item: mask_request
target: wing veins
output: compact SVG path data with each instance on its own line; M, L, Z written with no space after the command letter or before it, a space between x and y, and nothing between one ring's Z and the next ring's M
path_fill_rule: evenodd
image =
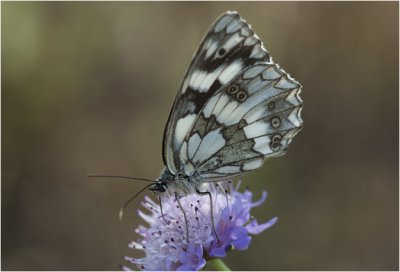
M217 165L219 166L214 168L208 169L207 168L207 172L212 172L212 170L215 170L224 166L228 166L233 164L236 163L257 159L262 159L265 157L262 155L258 155L260 156L257 156L250 158L242 160L231 161L231 162L219 165ZM202 173L201 171L200 173Z
M255 107L266 101L267 100L264 100L262 101L249 109L243 116L244 116L251 110ZM228 102L224 107L218 114L218 116L216 116L216 120L217 119L228 104ZM262 88L258 90L251 95L252 96L256 94L262 90L264 88ZM238 104L232 111L232 112L237 109L240 105L243 105L239 103ZM273 82L269 83L264 87L270 86ZM270 99L269 97L268 100ZM275 97L274 95L273 97ZM249 97L250 99L250 96Z
M267 84L265 86L254 92L251 96L253 96L262 91L263 89L268 88L272 85L277 83L280 80L281 76L280 78L273 80ZM210 115L210 117L213 113L217 104L225 93L222 91L223 87L222 87L213 95L220 95L218 99L214 105ZM244 116L249 112L255 107L263 103L268 100L277 96L282 95L282 93L279 93L265 100L263 100L254 106L249 109L243 116ZM216 116L214 113L216 123L217 119L229 103L231 101L227 102ZM200 141L193 156L193 158L195 157L202 142L203 142L204 136ZM207 131L209 124L211 118L209 118L207 120L205 131ZM236 76L235 78L225 85L223 86L227 86L237 78ZM212 157L209 158L209 159L205 161L201 164L198 166L200 167ZM187 156L189 159L189 148L187 148ZM200 113L201 113L207 103L206 103L200 111ZM234 110L238 108L241 104L238 104L235 108ZM197 116L196 120L193 125L194 126L199 116ZM207 100L209 101L212 97L212 96ZM262 76L262 74L261 74L257 76ZM190 162L193 164L193 161ZM267 81L266 79L263 80ZM261 119L256 120L257 121ZM247 124L248 125L252 123ZM243 71L242 74L243 76ZM256 121L252 122L253 123Z
M214 110L217 104L221 98L222 94L221 90L220 92L217 91L217 93L215 95L219 93L220 94L219 98L218 99L213 107L213 110L210 112L212 113ZM198 145L194 154L193 155L193 159L197 153L198 150L202 142L204 137L206 136L204 135L203 139L202 137ZM208 126L210 118L207 119L206 127L205 131L207 131ZM196 122L199 117L198 115L196 119L196 120L193 125L194 126ZM201 109L205 109L204 108L207 103L206 104L202 106L204 107ZM187 148L187 152L188 154L189 147ZM209 101L211 98L210 96ZM203 110L199 111L202 112L202 111ZM188 157L189 159L189 154ZM211 113L210 116L211 117ZM189 145L189 142L188 143Z
M259 138L270 135L272 135L275 133L268 133L252 138L246 138L242 140L229 144L225 145L224 148L227 147L231 146L231 145L240 143L245 141ZM201 164L195 167L198 169L202 166L208 162L213 158L211 157L209 158ZM206 171L217 169L223 166L229 165L231 162L230 163L219 165L218 167L209 169ZM281 130L281 132L288 132L294 129L295 128L290 128L292 129ZM259 152L252 149L253 151L261 154L261 157L265 157L265 155ZM250 159L247 159L245 160L234 161L234 162L245 161ZM255 159L260 157L253 157L255 158L251 158L251 159ZM272 152L275 153L277 152Z

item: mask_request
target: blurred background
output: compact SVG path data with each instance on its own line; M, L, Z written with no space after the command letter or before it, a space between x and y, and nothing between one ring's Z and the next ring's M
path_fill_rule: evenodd
M225 262L234 270L398 270L399 242L399 145L399 65L399 2L331 2L327 3L299 2L194 2L190 3L142 2L2 2L1 86L2 148L1 197L1 258L3 270L118 270L124 255L141 256L127 247L128 242L137 238L133 228L142 221L135 214L140 198L128 208L124 222L119 222L117 214L121 205L143 186L144 182L104 179L87 179L86 174L92 172L157 178L163 166L161 153L163 129L174 97L194 52L213 21L226 10L237 10L253 27L277 63L303 84L304 129L297 135L285 156L268 160L262 169L245 176L245 183L260 196L262 190L268 190L269 197L266 204L256 210L254 214L261 222L278 215L279 221L275 226L255 238L247 251L230 253Z

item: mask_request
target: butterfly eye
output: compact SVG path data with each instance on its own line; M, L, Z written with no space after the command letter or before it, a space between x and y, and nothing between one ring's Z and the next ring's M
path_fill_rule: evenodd
M236 95L236 99L240 102L242 102L246 100L247 98L247 93L244 91L243 90L239 91Z
M273 117L270 121L271 126L274 128L278 128L280 126L281 122L279 118L280 117Z
M228 93L230 94L234 94L239 90L239 86L237 85L231 85L228 89Z
M275 108L275 102L270 102L270 104L269 102L267 106L269 110L271 110Z
M225 55L226 51L226 49L224 48L220 48L218 51L218 56L223 57L221 56Z

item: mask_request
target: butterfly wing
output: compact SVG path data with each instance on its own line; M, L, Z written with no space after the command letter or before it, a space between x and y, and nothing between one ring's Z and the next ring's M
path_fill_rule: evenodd
M276 156L284 153L292 139L302 127L302 120L300 114L302 107L302 101L299 96L301 85L291 77L276 64L270 63L258 63L248 68L219 90L209 99L200 112L191 130L186 136L181 149L180 156L187 171L197 171L203 179L210 180L217 178L233 176L248 171L253 170L261 166L265 158Z
M163 157L164 163L173 175L182 169L182 161L179 156L181 148L186 136L192 128L196 120L198 115L210 97L248 67L258 62L268 63L271 61L268 53L263 46L262 43L246 22L235 12L227 12L216 20L204 38L189 67L176 97L164 132L163 147Z

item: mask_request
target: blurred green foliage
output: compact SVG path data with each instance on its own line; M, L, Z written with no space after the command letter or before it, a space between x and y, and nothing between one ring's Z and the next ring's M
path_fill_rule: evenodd
M140 201L135 202L124 221L120 223L117 218L118 207L144 184L139 182L88 180L85 174L93 172L155 178L162 169L161 146L163 129L179 84L195 50L205 32L218 15L227 10L236 10L252 25L276 61L303 84L304 128L294 140L286 156L267 161L263 168L245 177L245 183L257 191L266 190L270 193L267 204L257 210L256 216L262 221L277 215L279 222L266 233L255 238L248 251L231 253L225 262L237 270L398 270L399 242L398 155L399 7L397 2L189 2L2 2L1 26L2 90L2 270L116 270L124 255L135 255L127 246L128 241L137 238L132 228L141 222L134 212Z

